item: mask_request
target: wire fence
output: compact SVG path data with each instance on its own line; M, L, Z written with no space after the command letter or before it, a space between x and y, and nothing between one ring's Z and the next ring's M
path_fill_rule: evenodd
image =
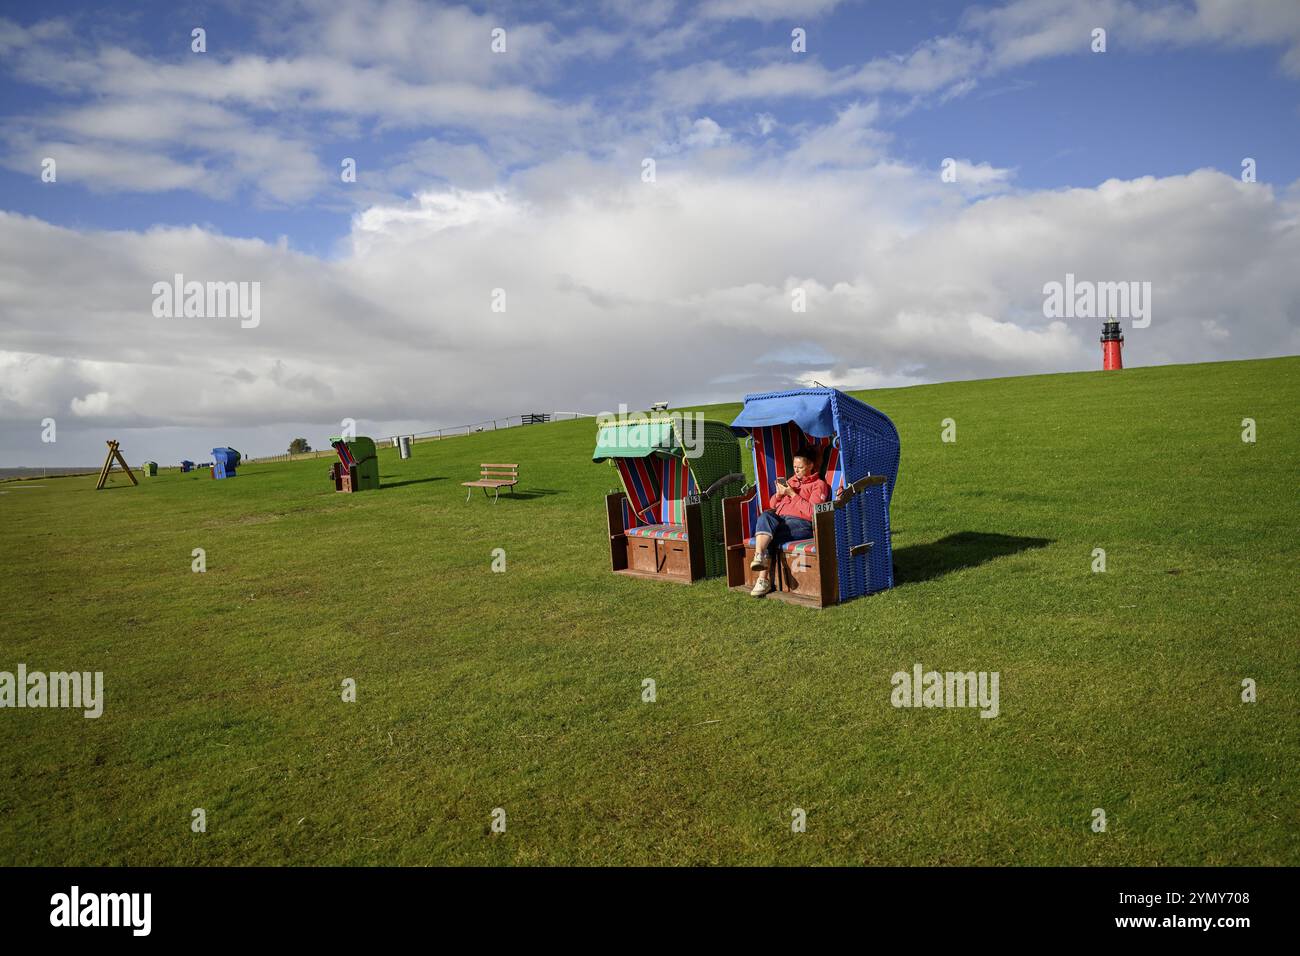
M403 434L415 444L533 424L540 424L551 421L573 420L583 418L595 418L595 414L574 412L549 412L545 413L528 413L497 419L489 419L463 425L449 426L417 432ZM334 458L336 454L333 448L325 448L301 453L248 457L246 461L261 463L303 460L324 457ZM393 435L375 439L377 447L395 446L401 436Z

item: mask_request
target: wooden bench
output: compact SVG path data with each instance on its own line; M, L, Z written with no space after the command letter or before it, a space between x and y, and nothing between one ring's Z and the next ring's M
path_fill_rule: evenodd
M470 489L467 493L467 503L472 495L473 487L481 487L486 498L489 487L494 490L493 502L499 501L499 490L503 487L509 488L512 496L514 486L519 482L518 469L518 464L503 464L483 463L480 467L480 475L477 480L462 482L462 485Z

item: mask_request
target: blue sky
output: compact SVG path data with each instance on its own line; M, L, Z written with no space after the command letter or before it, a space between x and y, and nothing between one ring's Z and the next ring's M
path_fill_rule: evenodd
M457 5L398 0L296 2L201 4L48 3L0 14L0 205L14 286L0 293L0 464L84 457L110 423L164 460L193 435L233 435L270 454L287 428L328 430L345 415L384 433L542 409L595 411L672 396L681 402L735 398L734 390L818 377L848 385L883 385L1094 367L1092 327L1051 322L1041 314L1042 284L1066 273L1152 281L1165 308L1149 333L1130 332L1132 364L1293 353L1297 299L1279 264L1290 254L1300 165L1300 5L1289 0L1000 0L984 3L819 0ZM147 289L180 271L206 279L262 282L269 314L259 329L155 322ZM590 371L649 325L696 337L698 347L671 370ZM790 344L765 337L799 288L814 302L806 333ZM68 422L63 448L32 446L27 430L47 414ZM1216 299L1193 286L1214 261L1234 270ZM465 387L494 374L514 383L492 406ZM481 315L489 291L514 289L515 312ZM384 385L366 391L345 380L343 353ZM960 183L939 182L944 158L959 160ZM483 324L511 333L475 341L463 331ZM657 161L658 181L646 187L639 175L644 157ZM357 183L339 181L341 158L357 159ZM1241 183L1241 160L1256 159L1258 183ZM207 53L190 52L193 27L207 30ZM506 29L507 52L489 50L492 27ZM1092 27L1107 29L1105 53L1090 51ZM794 27L807 30L807 53L790 50ZM57 160L57 182L40 181L45 156ZM1243 262L1259 273L1242 285Z
M1015 171L1018 186L1036 189L1094 185L1108 178L1170 175L1208 166L1235 175L1244 154L1258 159L1260 180L1287 184L1300 177L1300 77L1286 75L1278 64L1285 40L1251 50L1131 47L1115 32L1105 54L1093 54L1084 35L1076 53L1042 59L993 77L965 96L914 103L894 96L888 124L892 154L907 162L937 167L945 156L967 157ZM571 61L541 88L562 102L592 99L614 110L656 71L688 65L705 56L744 66L760 51L787 58L791 26L805 25L810 57L831 69L848 69L876 57L904 56L933 36L959 31L968 2L889 2L842 4L825 15L725 22L710 37L660 61L635 63L623 57ZM349 231L353 201L342 183L328 182L312 203L260 203L250 188L229 199L213 199L182 188L160 192L100 192L88 188L38 189L28 170L0 169L0 198L5 208L78 228L141 229L160 223L210 225L228 234L275 240L284 235L297 248L326 255ZM206 27L213 59L275 50L265 27L222 4L141 4L128 12L105 5L59 1L11 14L14 21L25 25L64 16L79 30L104 34L144 57L182 63L191 58L189 32L195 24ZM337 138L320 128L312 136L322 160L352 155L367 167L382 167L428 135L481 143L472 131L446 125L376 131L372 124L362 136ZM817 99L754 98L713 108L707 114L725 126L744 124L759 112L771 114L785 127L825 121L861 95L848 93ZM70 95L19 79L0 86L0 112L6 115L37 113L94 98L93 89ZM471 5L510 26L515 15L544 21L545 5ZM619 21L597 10L580 22L615 31ZM557 34L580 28L567 18L557 20Z

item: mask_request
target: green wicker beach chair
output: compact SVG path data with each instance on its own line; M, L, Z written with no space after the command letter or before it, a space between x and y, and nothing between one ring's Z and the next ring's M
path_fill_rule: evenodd
M702 578L723 575L726 569L721 506L722 498L739 493L744 481L737 437L725 423L675 415L670 417L636 418L601 424L592 461L610 461L617 470L624 490L607 496L606 503L612 569L617 573L689 583Z

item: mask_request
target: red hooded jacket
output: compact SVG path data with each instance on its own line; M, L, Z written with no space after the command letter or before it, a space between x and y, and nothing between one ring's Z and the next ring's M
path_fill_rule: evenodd
M771 500L771 508L778 515L811 521L814 513L814 505L828 501L830 497L830 488L822 478L815 474L802 480L794 476L788 478L789 487L796 492L796 496L782 495L778 497L774 495Z

